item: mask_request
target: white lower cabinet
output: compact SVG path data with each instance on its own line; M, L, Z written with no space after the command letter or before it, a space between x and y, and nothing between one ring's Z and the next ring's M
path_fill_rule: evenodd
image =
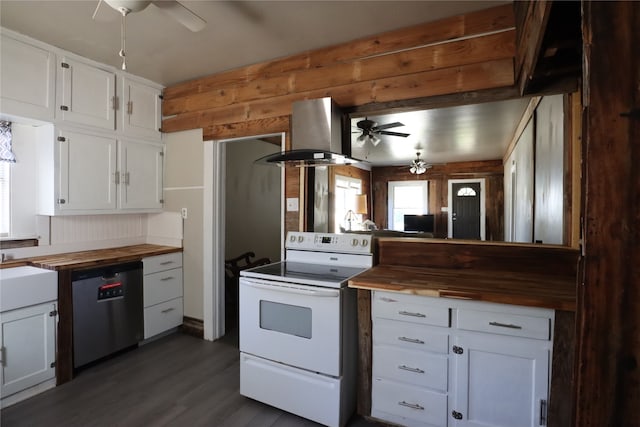
M55 378L55 354L56 302L50 302L16 309L0 313L1 394L3 399L16 393Z
M546 425L546 412L549 386L554 310L442 298L423 297L389 292L374 291L372 299L373 345L372 366L372 416L399 425L422 427L446 426L527 427Z
M144 282L144 340L177 327L183 323L183 283L182 252L143 258Z

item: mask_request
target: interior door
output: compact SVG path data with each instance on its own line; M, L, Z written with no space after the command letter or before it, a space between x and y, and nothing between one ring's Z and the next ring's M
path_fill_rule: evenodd
M481 194L479 181L472 183L452 183L452 232L453 238L466 239L481 239L480 228L481 212L480 208Z

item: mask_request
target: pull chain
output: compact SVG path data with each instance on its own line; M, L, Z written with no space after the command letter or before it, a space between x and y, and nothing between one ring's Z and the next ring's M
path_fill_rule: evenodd
M126 56L125 52L126 38L126 16L131 10L124 8L119 8L122 15L121 26L121 49L119 55L122 59L122 70L126 70Z

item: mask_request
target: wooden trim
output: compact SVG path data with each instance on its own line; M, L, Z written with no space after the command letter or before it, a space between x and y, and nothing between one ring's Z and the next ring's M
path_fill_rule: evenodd
M372 334L371 299L371 292L368 290L357 289L357 294L358 340L359 352L358 350L359 357L357 381L357 413L363 416L369 416L371 413L371 392L372 370Z
M572 425L574 405L571 395L574 387L574 377L573 370L576 346L575 327L575 313L556 309L553 336L553 349L549 403L548 408L548 427L564 427Z
M571 194L570 209L570 223L568 228L570 228L569 239L565 241L569 245L574 248L579 248L581 237L580 233L581 195L582 161L582 109L581 90L570 95L571 122L570 143L570 175L565 186L565 193Z
M180 328L182 332L188 335L194 336L201 339L204 339L204 331L203 320L185 316L183 318L183 323Z
M0 249L10 249L30 247L37 247L39 242L37 238L30 238L28 239L14 239L0 240Z
M534 115L536 109L542 98L541 96L536 96L531 98L529 103L523 114L521 119L517 126L513 136L504 154L503 159L503 163L506 163L508 159L511 155L516 146L519 139L527 125L531 119Z
M71 269L58 271L58 318L56 342L56 385L60 385L73 379L73 311Z
M526 92L529 84L532 80L545 33L551 10L552 1L542 0L537 1L519 2L515 3L516 7L526 8L526 13L523 13L524 22L518 22L519 33L517 37L517 48L515 73L519 90L523 96ZM520 11L516 15L521 16Z

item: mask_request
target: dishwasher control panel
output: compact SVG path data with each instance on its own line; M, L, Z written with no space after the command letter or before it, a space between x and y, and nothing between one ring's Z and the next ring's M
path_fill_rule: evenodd
M113 283L109 283L98 287L98 295L97 299L98 301L102 300L115 298L119 297L123 297L124 293L124 287L122 282L115 282Z

